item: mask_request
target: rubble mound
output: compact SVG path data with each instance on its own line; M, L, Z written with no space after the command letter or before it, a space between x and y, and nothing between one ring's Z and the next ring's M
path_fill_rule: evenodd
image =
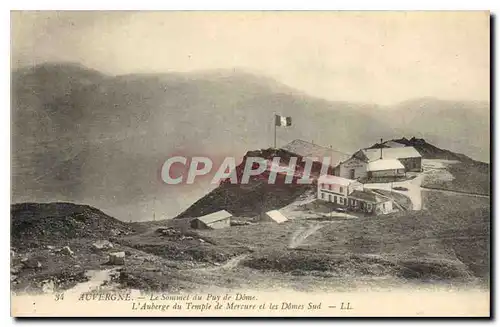
M38 246L45 243L59 243L69 239L80 238L105 238L123 234L131 233L133 230L129 225L105 214L101 211L88 205L79 205L71 203L22 203L11 205L11 245L15 247L20 247L33 245Z

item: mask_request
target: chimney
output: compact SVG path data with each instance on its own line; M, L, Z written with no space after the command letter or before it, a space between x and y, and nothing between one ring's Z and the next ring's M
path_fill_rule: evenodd
M330 145L330 149L331 153L329 154L331 154L330 163L329 165L331 169L331 175L334 175L334 171L333 156L333 149L332 145Z
M383 150L383 140L381 137L380 142L380 159L383 159L382 150L383 152L382 148Z

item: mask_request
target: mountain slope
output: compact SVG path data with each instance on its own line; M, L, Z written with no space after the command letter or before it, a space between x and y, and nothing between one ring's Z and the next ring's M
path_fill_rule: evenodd
M101 211L95 208L85 205L81 205L70 203L23 203L11 205L11 246L18 248L29 247L33 245L37 247L44 243L51 244L57 244L66 242L70 239L79 238L91 238L95 239L116 236L123 232L129 232L133 229L127 224L105 214Z
M89 203L120 219L138 221L160 216L173 217L212 188L208 184L200 183L190 186L178 186L164 185L158 173L165 159L173 155L206 155L215 159L227 156L243 157L245 149L267 148L273 141L273 112L293 117L293 127L277 129L278 147L295 139L310 140L346 153L351 153L381 137L389 138L394 136L392 123L382 116L384 109L376 105L326 101L308 96L269 79L237 71L210 72L179 74L108 76L81 66L55 63L12 72L12 202L41 201L73 201ZM419 131L425 133L426 125Z

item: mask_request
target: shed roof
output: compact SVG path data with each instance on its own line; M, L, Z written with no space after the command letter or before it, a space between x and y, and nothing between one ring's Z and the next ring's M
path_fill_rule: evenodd
M380 171L389 170L400 169L404 169L403 165L399 160L395 159L380 159L368 163L367 167L367 171Z
M288 220L280 211L276 210L273 210L266 212L266 215L273 220L278 223L280 223L284 222Z
M331 175L323 175L318 178L318 183L336 184L339 185L347 186L353 183L356 183L356 181L337 176Z
M203 216L195 218L205 223L205 224L209 224L218 221L228 218L230 218L232 215L228 212L224 210L222 210Z
M368 160L369 161L374 161L380 159L382 149L382 159L395 159L414 158L418 158L422 155L413 147L401 147L399 148L391 148L363 149L362 151Z
M268 161L268 167L269 171L274 171L280 173L289 173L293 174L295 173L295 169L288 167L290 166L281 165L270 160L266 160Z
M360 200L373 203L379 203L389 201L389 200L378 195L372 191L370 190L366 190L366 189L362 191L358 190L354 190L349 196L349 198L354 198L352 199Z
M323 157L332 158L330 164L331 166L335 166L340 162L345 160L349 158L349 155L346 154L327 147L320 146L300 139L297 139L282 147L283 149L298 155L302 157L317 157L319 162L323 162Z

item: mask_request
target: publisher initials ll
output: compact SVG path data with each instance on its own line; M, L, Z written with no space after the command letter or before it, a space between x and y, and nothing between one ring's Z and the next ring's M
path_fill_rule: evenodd
M350 302L344 303L346 302L342 302L341 305L340 309L343 310L350 310L354 308L351 305L350 307Z

